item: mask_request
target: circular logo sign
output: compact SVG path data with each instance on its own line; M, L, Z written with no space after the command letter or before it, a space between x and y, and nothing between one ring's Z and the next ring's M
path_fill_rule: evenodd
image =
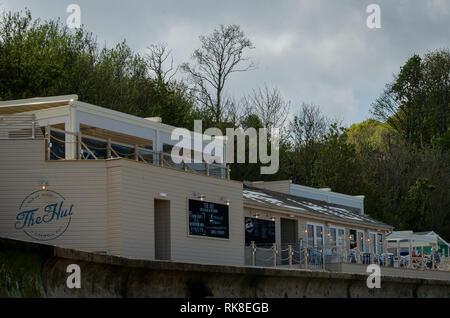
M62 235L66 231L70 224L74 205L67 203L65 198L57 192L50 190L40 190L32 193L23 200L19 208L14 226L16 230L20 230L33 239L41 241L47 241L55 239Z

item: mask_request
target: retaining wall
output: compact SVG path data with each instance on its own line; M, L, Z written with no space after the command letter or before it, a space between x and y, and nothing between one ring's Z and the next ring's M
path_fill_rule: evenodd
M381 289L370 289L366 287L367 274L359 274L266 268L208 265L162 261L135 260L62 248L46 245L0 238L0 297L228 297L347 297L450 297L450 281L430 279L381 276ZM81 269L81 289L70 289L66 287L66 280L69 274L65 272L69 264L78 264Z

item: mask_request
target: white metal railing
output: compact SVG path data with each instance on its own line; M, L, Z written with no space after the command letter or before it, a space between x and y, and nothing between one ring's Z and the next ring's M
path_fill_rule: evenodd
M445 257L443 253L436 253L432 255L424 255L412 257L387 252L378 254L376 253L360 251L357 247L352 249L347 248L343 246L327 246L323 248L318 248L313 246L309 246L300 239L299 243L276 245L278 244L257 244L253 241L245 247L245 263L252 266L273 267L283 267L322 270L326 269L326 264L341 263L351 263L368 265L371 264L377 264L381 266L409 269L429 270L450 271L450 257Z
M12 115L4 115L0 116L0 139L34 139L38 138L42 139L43 136L39 128L35 119L35 115L23 114L16 114Z
M325 270L325 264L322 251L313 247L303 246L302 242L290 244L282 244L278 247L275 243L271 244L256 244L252 241L245 249L246 264L253 266L274 267L283 267L309 269L321 270Z
M45 127L46 152L46 160L66 160L66 152L73 148L75 153L73 160L92 160L121 158L130 159L136 161L184 171L194 173L226 179L230 180L230 170L229 166L205 162L199 163L186 163L183 161L180 163L175 163L172 159L183 159L179 156L174 156L169 153L155 151L149 148L139 145L133 145L115 141L110 138L106 139L78 133L74 133L48 126Z

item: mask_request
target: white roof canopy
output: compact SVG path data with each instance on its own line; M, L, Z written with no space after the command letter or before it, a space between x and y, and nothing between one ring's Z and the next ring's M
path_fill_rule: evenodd
M64 130L73 133L78 133L82 125L88 126L152 141L153 149L157 151L163 151L163 144L176 145L179 140L172 140L173 132L177 127L164 124L153 118L149 119L143 118L106 108L86 103L79 101L77 95L63 95L65 96L42 97L0 102L0 115L7 115L20 113L25 114L34 114L38 123L41 127L49 125L64 125ZM204 152L205 145L210 143L203 135L189 131L186 139L190 139L190 146L184 146L199 152ZM215 136L214 140L218 142L218 147L223 149L223 153L220 157L225 158L225 137ZM67 154L70 160L71 154L68 152ZM205 152L211 153L211 150Z
M406 240L411 241L412 245L415 246L436 245L438 244L438 240L436 236L425 235L421 235L415 234L411 231L399 232L395 232L395 231L388 235L386 239L389 241L402 241Z

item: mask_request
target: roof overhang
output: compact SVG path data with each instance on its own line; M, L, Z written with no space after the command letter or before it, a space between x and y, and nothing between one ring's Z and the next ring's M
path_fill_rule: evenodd
M4 115L21 113L40 110L57 107L70 105L74 102L78 100L78 95L62 95L64 96L42 97L5 101L0 102L0 115Z
M88 125L95 127L96 122L99 128L113 130L115 126L120 130L119 126L123 128L120 132L124 133L128 132L134 136L147 139L155 139L156 132L161 133L161 137L166 143L175 144L179 141L171 139L172 133L179 128L152 120L147 119L99 106L79 101L77 95L63 95L61 96L43 97L6 101L0 102L0 115L6 115L30 112L38 114L37 118L40 123L49 118L58 119L57 121L47 121L48 124L73 121L76 127L74 117L82 117L89 121ZM188 130L184 130L185 134L189 135L194 145L204 145L210 141L204 138L204 134L192 132ZM214 139L220 142L224 145L226 141L226 136L215 136ZM120 122L121 126L113 125ZM134 127L134 129L129 129L129 127ZM135 130L135 134L130 133Z
M405 240L419 242L433 244L437 244L437 237L433 237L422 235L421 235L406 233L392 232L387 238L387 240L391 240L400 241Z
M296 210L283 207L278 207L255 203L254 201L244 198L243 202L244 204L244 208L253 209L257 209L262 210L266 212L279 213L287 215L292 215L301 217L305 217L317 220L324 222L328 222L332 223L345 225L349 226L356 225L366 228L376 228L391 231L394 227L387 225L364 222L345 220L341 218L329 216L324 216L315 214L309 211L303 210Z

